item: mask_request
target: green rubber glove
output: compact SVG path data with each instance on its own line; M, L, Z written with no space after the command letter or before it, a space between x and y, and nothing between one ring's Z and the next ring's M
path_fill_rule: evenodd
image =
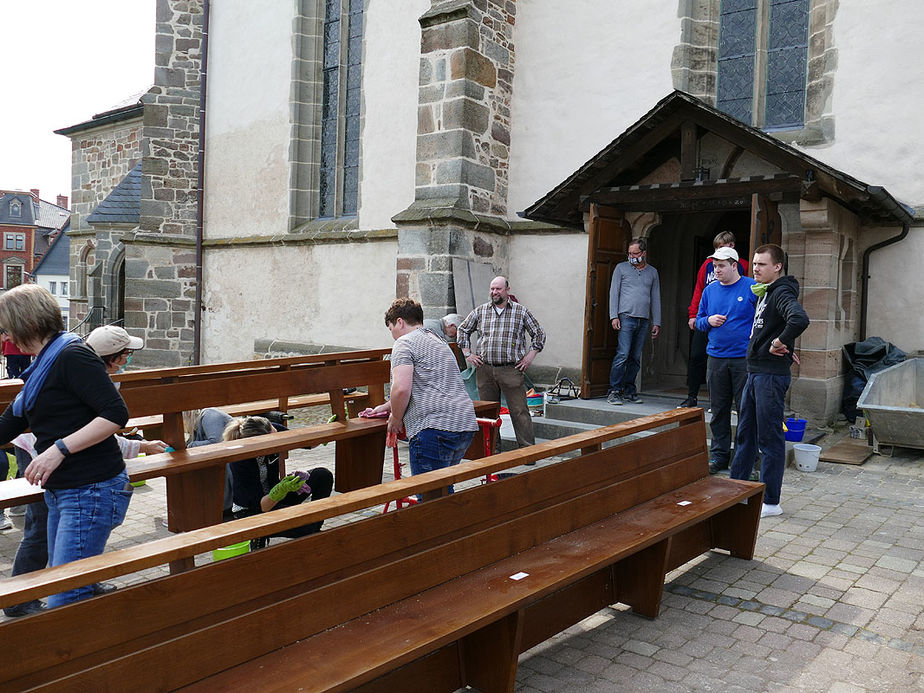
M288 475L273 487L269 492L270 499L277 503L281 501L288 493L298 491L305 484L305 480L295 475Z

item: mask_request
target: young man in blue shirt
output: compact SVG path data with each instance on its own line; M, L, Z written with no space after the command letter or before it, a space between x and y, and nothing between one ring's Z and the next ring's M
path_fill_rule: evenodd
M716 279L704 288L695 323L696 329L708 333L708 346L707 381L710 395L712 414L710 423L712 439L710 454L709 473L713 474L729 468L731 456L731 412L733 407L739 411L741 397L747 378L747 350L758 297L751 290L755 280L739 275L738 254L732 247L720 247L711 256Z

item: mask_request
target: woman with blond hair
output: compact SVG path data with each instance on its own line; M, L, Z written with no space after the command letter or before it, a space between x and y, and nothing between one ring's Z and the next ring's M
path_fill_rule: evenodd
M321 467L314 468L309 473L297 472L280 479L278 453L231 462L234 509L236 518L267 512L277 507L288 507L299 504L309 499L317 500L330 496L333 485L333 475L328 469ZM269 420L259 415L231 420L226 427L223 436L223 440L233 440L272 433L276 430ZM320 531L322 522L314 522L307 525L280 532L274 535L292 538L302 537ZM252 540L252 548L260 548L266 544L265 538Z
M6 444L29 427L36 437L35 448L37 455L26 469L24 477L32 484L42 485L48 510L48 545L50 567L102 553L112 529L123 522L132 493L120 449L113 435L127 423L128 410L100 360L77 336L64 331L63 318L54 296L38 285L20 285L0 296L0 329L24 352L37 355L33 363L22 374L24 387L0 417L0 444ZM57 606L92 596L92 587L86 586L50 596L48 606Z

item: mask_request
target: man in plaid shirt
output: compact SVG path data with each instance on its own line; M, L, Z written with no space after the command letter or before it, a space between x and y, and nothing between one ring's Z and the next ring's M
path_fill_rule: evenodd
M527 405L524 381L524 372L544 346L546 334L530 311L521 304L509 300L509 284L503 276L497 276L490 284L491 301L475 308L458 328L458 343L468 363L477 368L476 375L480 399L490 401L500 401L502 391L509 409L519 447L533 445L535 441L531 419ZM471 334L476 331L480 334L477 351L471 351ZM527 343L527 333L531 338L531 343Z

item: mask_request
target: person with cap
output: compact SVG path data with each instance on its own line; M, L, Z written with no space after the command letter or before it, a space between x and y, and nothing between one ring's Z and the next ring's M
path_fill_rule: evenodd
M737 252L732 247L720 247L710 256L716 280L706 286L702 294L695 323L696 329L708 335L707 381L711 400L711 440L709 472L714 474L729 467L731 456L731 413L733 406L737 411L747 376L747 350L757 299L751 289L755 280L739 275L739 260Z
M103 361L107 372L111 376L117 373L130 363L133 351L143 349L144 343L141 338L132 336L123 328L115 325L105 325L95 329L86 337L86 343ZM135 458L140 454L156 454L164 452L167 446L163 441L157 440L132 439L117 435L116 438L125 459Z
M455 342L457 339L457 333L459 325L461 325L464 319L460 314L451 313L439 319L424 319L423 324L424 328L429 330L443 337L446 342Z
M698 406L698 398L700 389L707 377L707 334L696 329L695 325L698 309L704 289L716 279L712 258L710 255L701 265L698 272L691 301L688 309L689 327L692 332L687 372L687 381L688 395L678 408ZM719 233L713 239L714 250L724 247L735 248L735 233L726 230ZM739 258L738 265L739 273L742 277L748 275L748 261Z
M24 386L0 417L0 444L6 444L29 428L35 436L35 455L23 474L30 484L42 486L48 511L47 532L48 564L53 567L102 553L113 528L123 523L132 494L122 455L114 436L128 421L128 410L99 358L74 334L66 332L58 302L44 287L23 283L0 296L0 326L20 349L37 357L23 374ZM49 596L49 606L58 606L93 596L93 589L89 584Z

